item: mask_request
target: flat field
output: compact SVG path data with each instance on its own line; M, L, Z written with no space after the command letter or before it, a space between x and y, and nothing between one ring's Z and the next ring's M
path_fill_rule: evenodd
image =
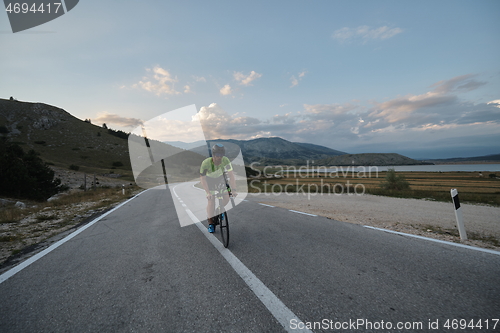
M373 170L364 172L296 172L284 173L279 169L267 169L266 174L257 179L250 180L249 191L262 193L277 192L333 193L346 194L354 193L359 194L363 193L405 198L429 199L439 201L451 201L450 189L458 189L460 200L464 202L486 204L500 206L500 176L493 173L480 174L476 172L395 172L399 176L403 176L410 185L410 189L398 191L383 189L381 185L385 180L387 172L377 172Z

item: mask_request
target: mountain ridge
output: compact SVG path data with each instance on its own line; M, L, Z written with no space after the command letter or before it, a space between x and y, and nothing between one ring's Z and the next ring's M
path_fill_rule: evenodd
M470 157L460 157L441 159L428 159L422 160L429 162L437 164L455 163L472 162L479 163L483 162L494 163L500 163L500 154L489 154L491 155L486 155Z
M306 144L306 145L294 143L278 137L272 137L268 138L260 138L249 140L208 140L212 143L223 142L230 142L239 146L244 156L245 162L249 164L253 162L266 161L266 159L289 160L304 160L319 159L346 153L344 153L326 147L310 144Z
M415 160L405 156L395 153L374 153L350 154L315 144L291 142L278 137L272 137L268 138L261 138L249 140L220 139L207 141L211 144L216 143L229 143L237 146L241 149L246 165L257 163L261 165L305 165L313 160L316 165L347 166L353 165L380 166L407 165L418 165L433 164L428 162ZM176 142L169 142L169 144L176 145L184 149L189 148L193 151L199 154L207 154L207 145L202 141L192 143ZM228 154L235 155L234 150Z

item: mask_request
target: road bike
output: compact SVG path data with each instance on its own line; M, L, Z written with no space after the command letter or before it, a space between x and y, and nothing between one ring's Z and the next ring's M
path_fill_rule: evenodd
M215 215L213 218L213 220L215 227L220 226L222 244L226 249L229 244L229 225L227 212L223 204L223 200L224 194L227 190L233 209L235 205L234 201L229 184L228 184L226 172L223 172L223 182L216 186L215 191L215 196L217 200L218 204L215 210Z

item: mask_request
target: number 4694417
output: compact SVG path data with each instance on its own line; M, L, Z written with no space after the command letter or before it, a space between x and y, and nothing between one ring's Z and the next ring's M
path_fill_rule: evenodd
M10 13L14 13L16 14L21 13L25 14L29 12L34 13L44 13L46 12L50 14L52 12L57 14L59 10L62 3L42 3L37 7L35 3L30 7L28 3L9 3L6 8L6 12ZM50 6L53 5L53 8Z

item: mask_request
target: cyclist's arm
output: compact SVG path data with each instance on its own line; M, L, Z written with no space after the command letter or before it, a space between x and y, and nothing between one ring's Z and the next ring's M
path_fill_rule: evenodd
M232 192L232 193L235 197L237 195L237 191L235 178L233 170L231 170L227 172L227 173L229 177L229 181Z
M208 184L206 178L206 176L202 175L200 175L200 181L202 186L205 191L206 195L209 196L210 194L210 192Z

